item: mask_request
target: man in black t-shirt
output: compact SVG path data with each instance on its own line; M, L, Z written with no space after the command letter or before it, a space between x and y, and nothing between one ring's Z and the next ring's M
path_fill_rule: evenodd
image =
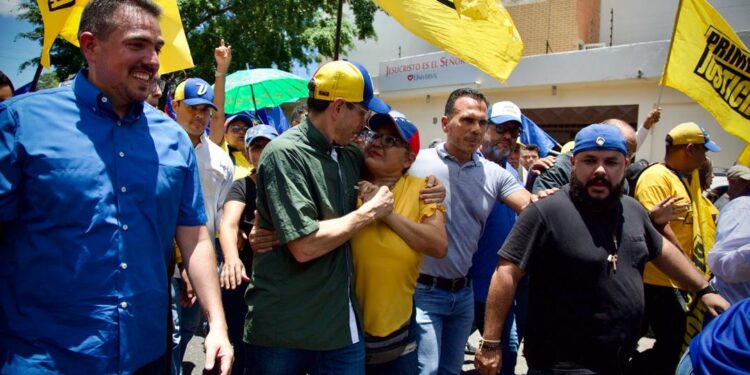
M644 304L642 273L647 261L651 261L690 290L697 291L712 313L725 309L729 304L712 291L702 276L679 251L654 228L642 207L634 200L622 194L622 183L626 166L626 141L616 127L596 124L585 128L578 133L572 159L571 184L564 186L560 193L533 205L522 213L500 252L501 259L494 273L488 297L484 335L474 362L481 374L495 374L501 363L498 338L518 281L526 272L530 274L528 321L525 342L525 355L531 373L554 374L621 374L629 357L629 350L637 339Z

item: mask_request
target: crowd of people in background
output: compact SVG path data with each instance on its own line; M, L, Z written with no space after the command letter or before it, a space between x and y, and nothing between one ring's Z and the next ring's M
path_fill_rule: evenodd
M187 78L165 94L159 76L159 51L164 44L158 24L161 9L150 0L92 0L84 8L78 38L87 63L69 86L16 96L10 79L0 75L0 373L181 374L187 346L194 334L205 335L205 368L223 374L459 374L469 352L480 375L514 374L522 342L530 374L734 374L750 372L750 222L742 217L750 208L750 168L739 165L729 168L727 192L710 191L713 167L706 153L722 151L702 126L689 121L669 128L663 161L635 161L636 152L660 118L661 109L652 110L638 129L621 119L592 119L562 151L544 155L538 146L517 142L524 125L521 108L509 100L492 103L477 89L461 88L450 93L439 121L446 138L423 149L417 125L375 96L369 72L353 60L322 63L310 78L308 100L292 109L290 129L281 132L250 113L225 114L225 82L233 51L222 39L215 50L216 72L213 85L198 77ZM636 343L647 334L655 339L653 347L639 353ZM167 94L175 118L156 109ZM481 337L476 348L468 342L475 329ZM720 210L713 204L718 198L727 201Z

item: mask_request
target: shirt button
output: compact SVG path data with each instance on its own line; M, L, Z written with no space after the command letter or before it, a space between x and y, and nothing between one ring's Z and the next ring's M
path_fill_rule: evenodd
M127 188L123 186L122 188L121 186L121 192L123 192L123 193L127 192Z
M118 120L116 124L118 125L116 126L121 126L122 125L121 121Z
M122 309L126 309L128 307L128 303L123 301L123 303L122 301L119 305Z
M106 97L102 97L101 101L103 102L101 103L107 103L108 99Z
M121 157L121 158L125 156L125 153L121 151L117 154Z
M126 270L128 268L128 264L124 262L120 264L120 268L123 270Z
M127 224L123 224L122 227L122 229L126 231L128 230L128 226Z

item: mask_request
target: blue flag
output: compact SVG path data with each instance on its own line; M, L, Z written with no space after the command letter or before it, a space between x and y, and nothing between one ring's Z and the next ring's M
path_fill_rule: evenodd
M262 124L273 126L280 135L282 133L290 127L287 119L281 107L277 107L259 109L257 113L251 110L248 110L241 112L253 119L257 119ZM237 113L233 114L226 114L227 119L228 118L237 114Z
M520 142L525 145L534 144L540 148L540 156L545 157L554 147L558 145L555 139L548 134L530 119L522 114L521 116L522 120L522 124L520 138Z

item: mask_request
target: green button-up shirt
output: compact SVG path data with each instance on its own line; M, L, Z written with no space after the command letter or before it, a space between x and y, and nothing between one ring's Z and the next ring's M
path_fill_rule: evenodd
M353 294L351 250L348 242L325 255L305 263L297 262L285 244L319 230L319 221L340 217L356 209L356 185L362 164L362 152L354 146L334 147L314 125L307 121L283 133L265 148L257 171L257 208L261 227L275 230L281 245L266 253L256 254L254 258L252 282L245 295L250 310L245 329L245 341L255 345L313 350L329 350L341 348L359 340L362 326L354 316L359 314ZM350 314L352 306L355 314Z

